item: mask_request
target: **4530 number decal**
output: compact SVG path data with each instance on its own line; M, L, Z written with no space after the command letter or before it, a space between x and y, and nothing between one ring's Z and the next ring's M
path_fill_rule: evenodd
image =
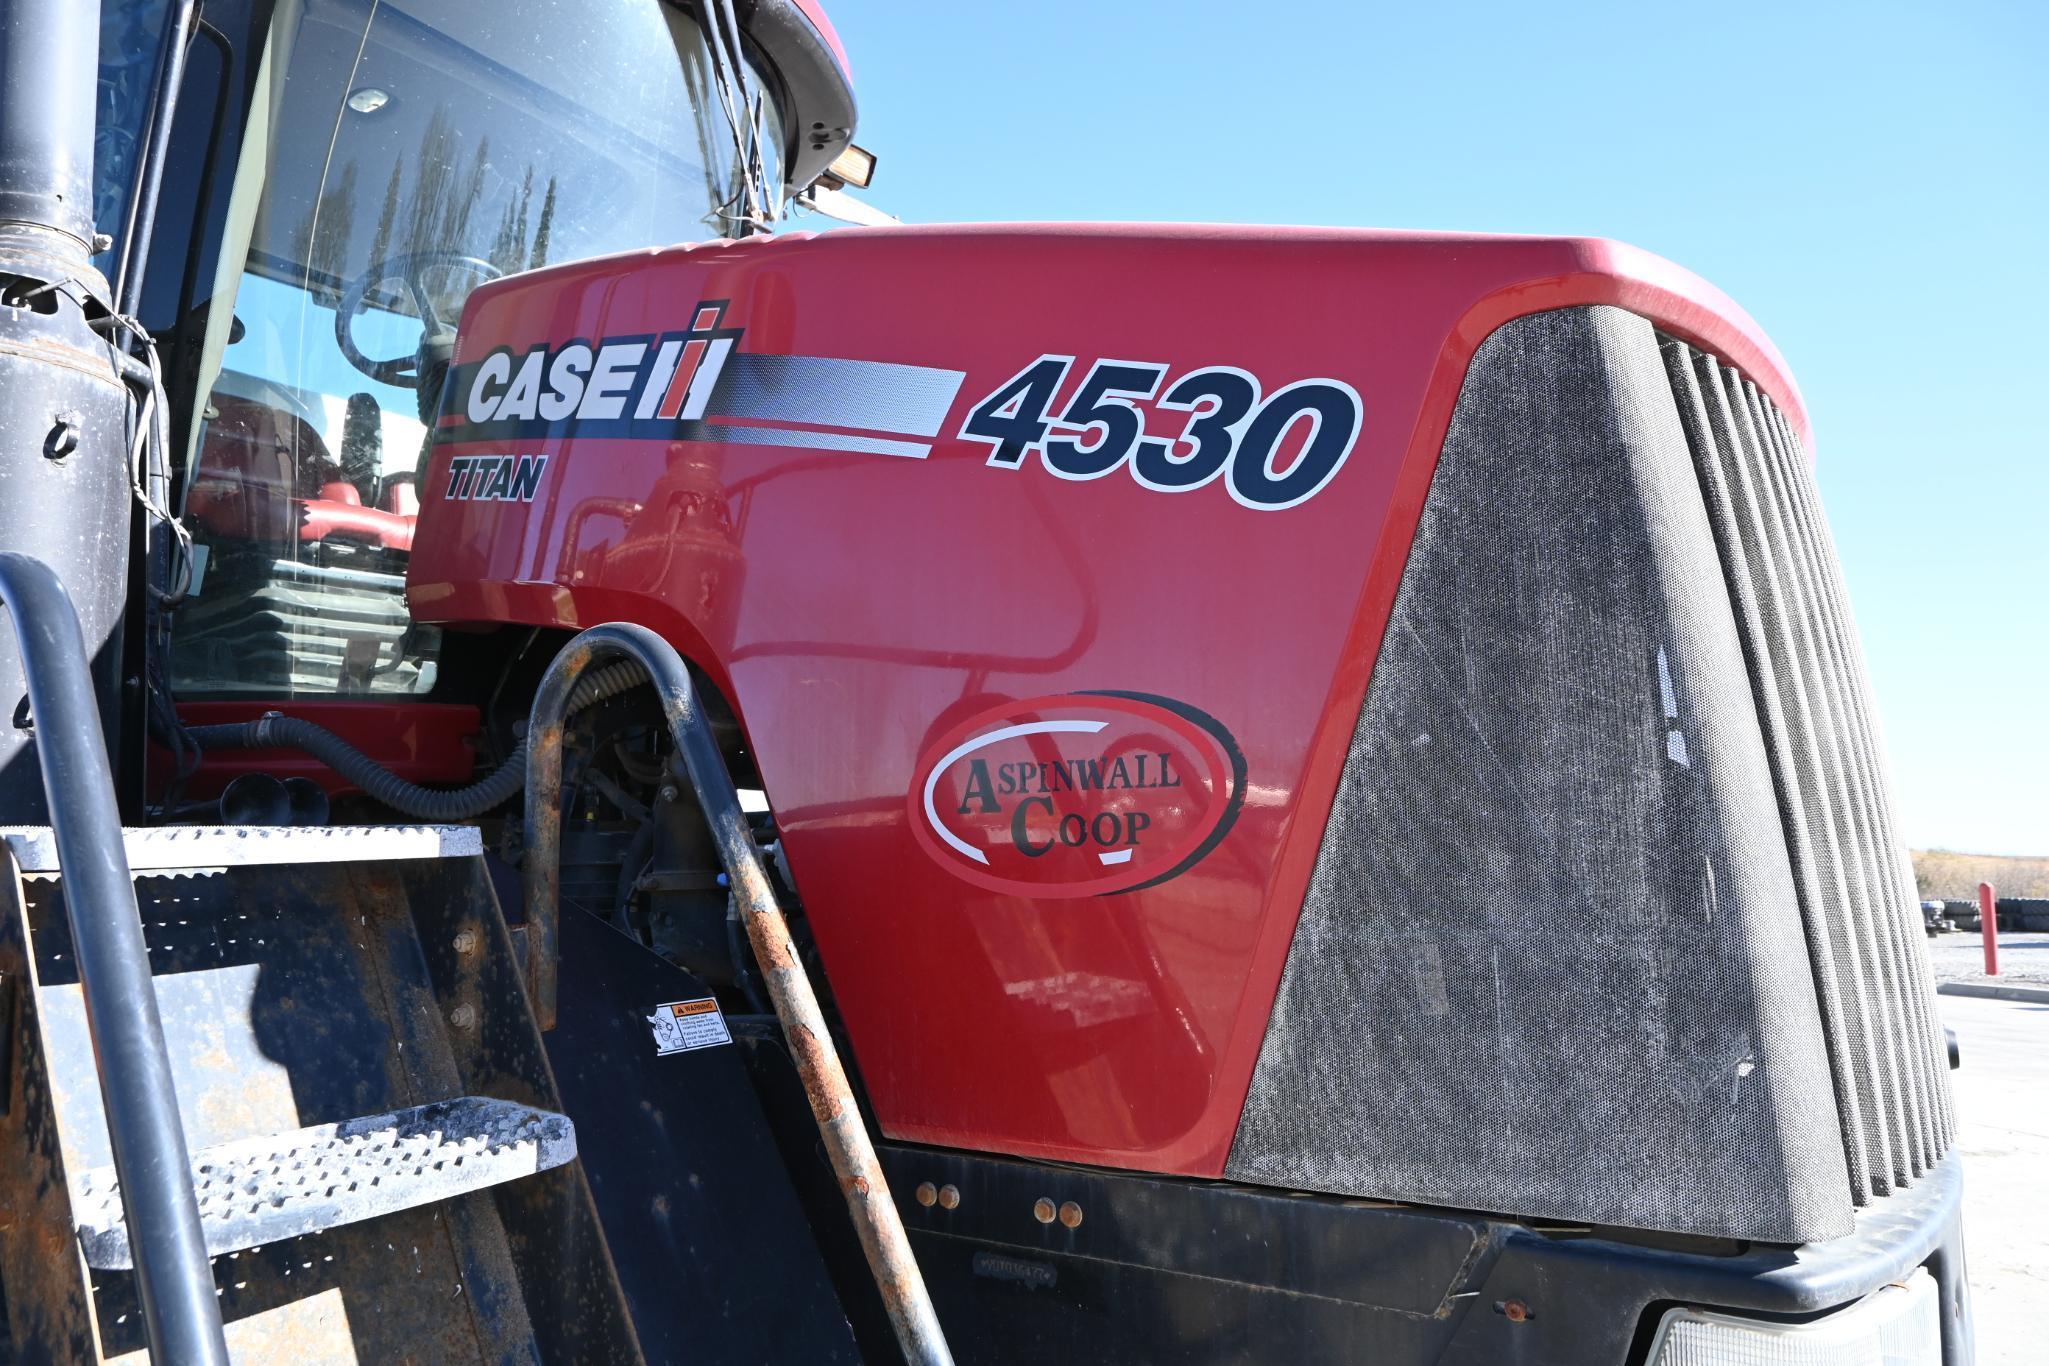
M1034 453L1049 473L1067 480L1099 479L1124 465L1139 485L1162 492L1187 492L1222 478L1233 500L1255 510L1280 510L1298 505L1326 487L1356 444L1362 421L1361 400L1353 387L1328 377L1296 381L1263 396L1257 377L1233 366L1207 366L1170 378L1163 364L1102 359L1093 362L1056 417L1049 412L1077 362L1071 355L1042 355L971 408L957 435L991 447L989 465L1017 469ZM1150 431L1143 403L1158 417Z

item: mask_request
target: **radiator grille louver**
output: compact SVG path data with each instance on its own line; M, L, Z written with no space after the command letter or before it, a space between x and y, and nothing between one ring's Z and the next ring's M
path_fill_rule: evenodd
M1809 468L1800 443L1770 399L1734 370L1678 341L1665 340L1664 351L1680 413L1695 458L1744 643L1778 793L1829 1046L1854 1200L1862 1204L1920 1176L1939 1160L1954 1138L1954 1123L1921 919L1889 800L1859 647Z

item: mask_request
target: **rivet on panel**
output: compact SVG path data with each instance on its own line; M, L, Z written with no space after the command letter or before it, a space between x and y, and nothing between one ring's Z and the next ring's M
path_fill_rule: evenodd
M1082 1224L1083 1214L1081 1207L1073 1201L1068 1201L1061 1205L1058 1212L1058 1216L1060 1223L1071 1230Z
M1054 1202L1049 1199L1042 1197L1035 1202L1033 1212L1035 1219L1042 1224L1051 1224L1055 1220L1057 1211Z
M941 1187L938 1193L938 1200L941 1207L947 1210L952 1210L958 1207L961 1201L961 1195L959 1189L954 1184L948 1184Z
M915 1197L919 1205L930 1208L938 1201L938 1193L933 1183L929 1182L922 1182L916 1187Z

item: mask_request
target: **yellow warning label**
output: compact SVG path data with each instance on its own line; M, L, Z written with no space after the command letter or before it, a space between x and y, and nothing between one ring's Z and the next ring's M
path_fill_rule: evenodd
M652 1028L658 1056L731 1043L731 1037L717 1003L712 997L659 1004L646 1019Z

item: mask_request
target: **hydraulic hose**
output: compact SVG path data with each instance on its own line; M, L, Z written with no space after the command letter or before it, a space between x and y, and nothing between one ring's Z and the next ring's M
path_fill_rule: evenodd
M493 772L469 786L447 790L423 787L398 776L330 730L305 720L273 714L248 722L190 728L187 733L203 750L295 749L310 754L374 799L406 815L429 822L443 823L475 818L501 805L519 793L525 781L526 743L524 738ZM649 676L638 661L628 658L593 671L580 680L568 701L567 712L575 713L646 683Z

